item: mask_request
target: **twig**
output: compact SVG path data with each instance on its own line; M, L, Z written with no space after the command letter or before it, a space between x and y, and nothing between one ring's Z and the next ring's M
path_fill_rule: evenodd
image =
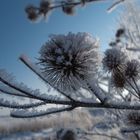
M54 114L62 112L69 111L73 110L75 107L71 106L69 107L64 107L66 108L62 107L64 108L58 108L51 111L36 112L31 113L27 112L22 114L23 113L16 112L12 112L10 115L15 118L27 118L40 117L46 115Z

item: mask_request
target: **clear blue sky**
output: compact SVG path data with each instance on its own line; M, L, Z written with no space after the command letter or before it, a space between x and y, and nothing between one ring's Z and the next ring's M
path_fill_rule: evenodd
M30 3L38 3L40 0L0 0L0 57L0 68L5 68L9 72L11 72L17 77L18 81L22 81L25 82L29 85L34 86L40 86L38 79L34 80L34 76L32 74L18 59L21 53L27 54L34 61L37 56L41 46L47 41L48 35L53 34L59 34L71 32L88 32L92 34L92 35L101 39L101 46L102 50L106 48L108 43L113 37L113 30L116 25L116 20L118 13L118 9L112 13L108 14L106 10L111 4L111 0L107 0L110 2L103 2L91 4L83 8L78 9L75 16L68 16L63 13L60 9L53 12L50 17L47 23L43 21L37 24L32 24L27 20L26 15L24 11L25 6Z

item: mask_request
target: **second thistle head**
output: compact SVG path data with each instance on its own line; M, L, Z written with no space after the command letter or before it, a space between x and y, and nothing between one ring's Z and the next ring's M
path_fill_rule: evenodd
M140 79L140 65L139 61L138 61L134 59L130 61L129 60L126 64L125 75L128 79L133 79L137 80Z
M124 53L122 52L121 51L121 50L114 48L110 48L112 49L108 49L105 53L105 57L103 59L103 66L106 71L110 72L116 70L125 64L126 57Z
M82 80L87 78L92 77L96 74L98 66L98 41L95 39L90 35L86 33L79 33L75 34L71 33L66 34L68 35L53 35L51 36L49 41L41 48L39 61L42 68L42 71L49 82L50 82L55 86L61 90L66 91L73 90L77 90L81 87L82 81L81 83Z

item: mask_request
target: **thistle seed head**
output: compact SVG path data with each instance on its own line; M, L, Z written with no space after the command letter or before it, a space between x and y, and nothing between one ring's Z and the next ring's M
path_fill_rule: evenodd
M75 11L75 8L73 4L72 3L76 1L74 0L67 0L67 2L64 2L66 3L62 6L62 10L65 14L70 15L74 15Z
M28 19L32 21L36 21L38 18L38 13L36 8L32 5L28 5L25 9L25 11L27 14Z
M125 54L118 49L114 48L110 49L108 49L105 53L105 58L104 56L102 63L103 61L103 66L106 71L110 72L115 70L124 64L125 62L126 57Z
M95 39L90 35L86 33L79 33L75 34L71 33L66 34L68 35L53 35L51 36L49 41L41 48L39 62L41 66L42 71L47 79L48 80L55 86L61 90L65 91L74 90L74 91L79 89L80 88L82 83L81 84L82 79L94 77L97 73L99 59L98 56L98 43L96 39Z
M62 11L68 15L74 15L75 11L74 6L63 6L62 9Z
M136 60L130 60L132 61L128 61L126 65L125 74L125 76L129 79L137 79L135 80L139 79L140 73L140 63Z
M43 14L45 17L50 10L51 2L50 0L49 0L43 0L40 2L39 13L39 14Z

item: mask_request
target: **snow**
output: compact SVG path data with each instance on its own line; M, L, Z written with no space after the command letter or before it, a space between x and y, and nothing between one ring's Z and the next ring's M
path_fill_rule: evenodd
M20 132L13 134L5 136L4 137L0 135L0 139L3 140L40 140L38 139L43 140L49 140L51 136L52 137L56 137L54 136L56 135L52 128L44 130L43 130L36 132Z

